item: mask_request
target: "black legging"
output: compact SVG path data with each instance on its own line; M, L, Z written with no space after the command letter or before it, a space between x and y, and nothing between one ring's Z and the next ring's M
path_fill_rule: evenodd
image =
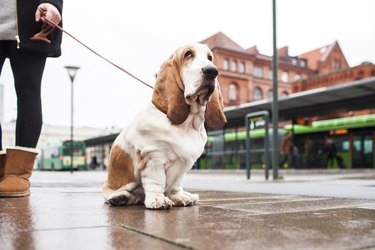
M37 144L41 131L42 125L41 90L41 82L46 60L46 55L34 52L17 49L15 41L0 41L0 77L2 67L6 58L9 58L14 78L15 87L17 98L17 111L16 134L16 145L18 146L35 148ZM2 141L1 124L0 127L0 151L2 148Z

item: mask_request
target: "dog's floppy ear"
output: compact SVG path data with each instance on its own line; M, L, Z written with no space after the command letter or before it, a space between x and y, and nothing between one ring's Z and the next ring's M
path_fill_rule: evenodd
M179 62L176 57L176 55L172 55L161 67L159 74L158 74L152 98L152 103L160 110L167 115L167 117L171 120L172 124L177 125L182 124L187 118L190 112L190 108L186 102L184 96L184 85L180 76L180 71Z
M218 129L222 127L226 124L227 120L223 111L224 108L223 99L218 81L216 81L216 86L215 90L208 101L205 116L205 121L208 128L213 129Z

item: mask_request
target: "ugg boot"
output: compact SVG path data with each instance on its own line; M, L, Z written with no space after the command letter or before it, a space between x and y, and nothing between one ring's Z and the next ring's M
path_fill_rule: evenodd
M0 197L18 197L25 196L29 195L30 191L30 184L29 179L31 175L35 160L39 150L32 148L18 147L13 148L7 148L6 153L6 158L4 170L4 177L0 183Z
M5 150L1 150L0 153L0 181L2 180L4 176L5 160L6 156L6 152Z

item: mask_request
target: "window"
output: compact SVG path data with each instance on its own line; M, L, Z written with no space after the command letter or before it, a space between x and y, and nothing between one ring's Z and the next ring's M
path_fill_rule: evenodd
M246 66L245 62L241 62L239 66L239 72L241 73L245 73L245 70Z
M224 59L223 64L223 69L226 71L228 71L229 67L229 64L228 59Z
M254 77L262 78L263 76L263 72L261 67L255 66L253 69L253 73Z
M350 142L348 141L344 141L342 144L342 149L343 151L347 151L348 152L350 148Z
M268 77L271 81L273 78L273 70L271 69L269 69L268 73Z
M306 61L305 60L301 60L300 62L300 66L303 67L307 66L306 65Z
M297 59L296 58L292 58L292 63L293 65L297 65Z
M229 89L228 98L230 102L233 102L237 100L237 87L236 85L232 83L232 84L229 85Z
M253 92L253 101L257 101L262 99L262 90L258 87L256 87Z
M335 70L339 70L341 68L341 64L339 60L334 60L333 63L333 69Z
M237 61L233 60L231 63L231 70L232 72L236 72L237 70Z
M294 80L300 80L301 79L301 75L300 74L296 74L294 78Z
M288 72L283 71L281 75L281 78L282 82L287 83L288 81L288 76L289 78Z
M273 91L271 90L269 91L268 91L267 95L267 99L272 99L273 97Z

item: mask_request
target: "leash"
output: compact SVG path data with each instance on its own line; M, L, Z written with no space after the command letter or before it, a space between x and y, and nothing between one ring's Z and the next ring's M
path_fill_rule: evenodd
M134 75L118 65L114 63L91 48L82 42L74 36L65 30L60 26L49 19L44 15L43 16L43 17L46 21L52 25L52 26L48 25L44 23L42 26L42 30L31 38L31 40L36 40L43 41L48 43L52 42L46 37L52 33L55 27L70 37L90 51L97 56L101 58L115 67L119 69L125 73L139 82L147 86L153 90L153 86L152 86Z

